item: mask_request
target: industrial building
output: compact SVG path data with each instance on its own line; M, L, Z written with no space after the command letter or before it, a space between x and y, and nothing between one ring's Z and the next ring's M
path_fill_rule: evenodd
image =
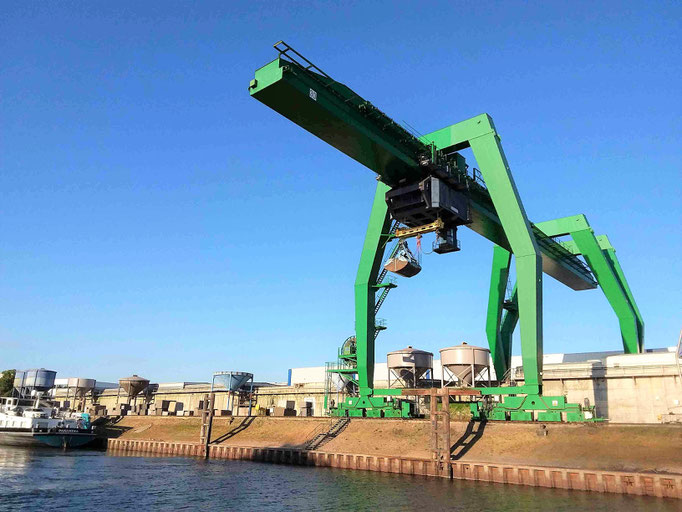
M598 416L612 423L682 423L682 378L676 346L662 349L649 349L641 354L624 354L618 351L544 354L544 385L552 394L565 395L569 401L594 405ZM214 385L216 415L248 416L250 404L254 415L270 415L323 416L329 414L325 404L327 375L326 366L290 368L287 383L273 383L254 381L252 394L242 387L232 397L225 385ZM173 416L195 416L202 407L205 397L211 390L211 382L189 382L149 383L134 398L116 384L98 382L97 386L85 396L84 407L94 413L111 415L130 414ZM381 387L405 387L404 383L396 384L390 376L388 363L375 363L374 380ZM431 373L422 381L425 386L440 386L443 375L441 359L433 359ZM70 379L56 379L55 398L64 405L71 405L73 398L64 382ZM523 382L523 368L520 356L513 356L511 361L515 382ZM496 382L495 370L491 365L489 377L484 370L476 384L484 385L488 378Z

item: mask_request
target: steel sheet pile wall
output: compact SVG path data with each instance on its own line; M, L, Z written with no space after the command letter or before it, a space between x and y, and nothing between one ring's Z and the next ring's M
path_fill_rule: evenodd
M452 461L448 464L439 465L430 459L322 452L282 448L244 447L221 445L210 445L209 458L253 461L384 472L418 476L427 476L529 486L649 496L682 499L682 475L589 470L473 462ZM198 443L174 443L155 441L108 439L108 450L113 453L140 452L152 455L205 457L204 447Z

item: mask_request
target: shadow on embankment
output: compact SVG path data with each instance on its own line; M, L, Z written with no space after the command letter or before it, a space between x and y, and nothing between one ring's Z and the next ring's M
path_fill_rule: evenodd
M350 424L350 419L346 418L340 418L335 421L331 421L318 425L310 432L305 435L305 439L300 442L283 442L284 439L277 441L276 434L272 440L272 448L306 450L308 451L320 449L322 445L338 436ZM253 425L256 417L252 416L243 418L239 424L217 437L211 440L211 444L218 445L223 443L243 432Z
M474 420L468 422L467 428L460 438L452 445L450 451L452 460L458 460L468 452L472 448L474 444L480 440L483 435L486 425L486 421L472 421Z
M117 438L135 427L116 425L125 417L121 416L115 417L107 417L99 418L92 423L97 437L104 438Z
M219 444L233 437L247 429L254 421L256 417L254 416L250 416L244 418L239 425L218 437L212 440L211 439L211 444Z

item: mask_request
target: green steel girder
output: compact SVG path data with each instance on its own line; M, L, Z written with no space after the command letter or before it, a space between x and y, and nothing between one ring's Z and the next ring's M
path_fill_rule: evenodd
M419 151L426 148L417 139L390 119L368 102L362 99L346 86L282 58L278 58L256 71L249 88L250 94L260 101L380 175L383 181L394 187L403 179L420 172L417 160Z

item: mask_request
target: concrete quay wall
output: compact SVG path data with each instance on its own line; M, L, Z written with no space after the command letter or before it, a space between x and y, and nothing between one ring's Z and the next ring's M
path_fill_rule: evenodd
M311 451L297 449L216 445L209 445L207 458L254 461L393 473L415 476L422 476L479 481L493 483L623 494L653 496L657 497L682 499L682 474L669 474L605 471L521 465L498 464L489 462L455 461L440 464L430 459ZM167 456L206 457L205 447L198 443L182 443L139 440L109 439L107 448L112 454L123 453L132 453Z

